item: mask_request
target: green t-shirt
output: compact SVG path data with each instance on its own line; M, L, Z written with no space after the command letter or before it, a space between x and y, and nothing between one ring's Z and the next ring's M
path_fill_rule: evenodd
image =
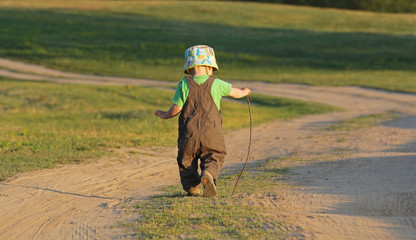
M216 78L213 83L212 86L211 91L211 95L219 111L220 109L220 102L222 97L224 96L228 96L231 92L232 84L226 82L220 79ZM189 93L189 86L186 77L184 77L178 85L177 89L174 96L172 100L173 103L181 107L185 104L187 97ZM201 76L193 77L194 81L199 85L203 84L209 77L208 75L205 75Z

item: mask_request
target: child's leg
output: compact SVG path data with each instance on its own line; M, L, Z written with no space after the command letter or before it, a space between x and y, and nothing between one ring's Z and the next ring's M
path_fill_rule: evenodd
M226 153L225 151L219 152L210 150L212 151L204 152L200 155L201 161L201 169L204 171L208 171L213 177L215 182L219 174L223 164Z
M178 152L177 160L179 168L180 176L182 185L184 190L188 192L191 192L198 188L199 188L200 182L200 176L198 173L198 157L193 154L192 152L181 149L179 149Z
M227 153L224 138L222 132L217 129L212 130L214 131L207 131L201 138L201 152L200 156L201 162L200 166L202 171L208 171L213 177L215 182L219 174L224 162L225 157Z
M217 195L216 190L216 180L222 167L224 160L225 156L225 152L210 151L207 153L201 154L200 159L201 157L201 169L203 170L201 178L202 183L203 187L203 197L213 197Z

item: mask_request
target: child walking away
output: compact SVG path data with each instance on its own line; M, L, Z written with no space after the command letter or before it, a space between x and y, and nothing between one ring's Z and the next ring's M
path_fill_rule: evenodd
M185 76L178 85L176 92L172 100L173 104L168 111L156 110L155 115L163 119L168 119L180 114L178 123L179 127L177 164L178 163L181 182L183 188L190 196L195 195L201 195L201 184L203 185L203 197L212 197L216 196L216 181L223 164L226 153L226 149L222 129L222 117L220 113L220 101L223 96L229 96L233 98L241 98L250 94L252 92L247 88L234 88L231 84L212 76L213 71L219 70L215 57L214 51L211 47L204 45L197 45L187 49L185 53L185 59L184 72L189 76ZM198 171L198 161L200 160L201 176Z

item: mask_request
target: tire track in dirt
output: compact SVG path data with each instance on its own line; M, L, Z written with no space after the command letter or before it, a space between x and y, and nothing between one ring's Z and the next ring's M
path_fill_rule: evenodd
M284 181L285 185L277 188L275 193L263 196L250 196L247 203L264 207L274 214L284 217L304 231L295 235L293 239L416 239L415 215L416 175L416 95L404 94L352 87L315 87L299 85L234 82L234 86L247 86L257 93L294 98L325 103L344 108L345 112L308 116L288 121L265 124L255 128L253 135L252 161L289 156L297 161L282 161L280 165L290 167L289 177ZM130 199L144 199L154 194L159 186L179 183L175 159L176 148L155 148L149 149L119 149L119 157L95 160L87 164L66 165L59 168L20 174L10 180L0 183L0 235L6 239L128 239L133 237L120 228L112 228L120 221L131 221L118 204ZM145 85L159 87L170 87L177 84L152 80L95 76L69 73L0 58L0 76L37 81L43 80L64 83ZM365 114L380 113L391 110L403 111L403 117L378 126L349 132L324 130L328 125L347 119ZM246 153L248 131L244 129L231 132L226 137L228 152L226 167L239 168ZM131 150L140 152L132 155Z

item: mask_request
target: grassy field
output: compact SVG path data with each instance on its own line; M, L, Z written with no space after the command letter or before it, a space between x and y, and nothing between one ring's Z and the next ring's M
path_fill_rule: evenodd
M416 92L415 72L416 68L416 14L390 14L291 6L276 4L231 2L153 1L37 1L0 1L0 21L8 24L0 25L0 56L31 62L69 71L107 75L112 75L176 81L182 77L183 55L186 48L192 45L202 43L210 45L216 50L220 70L216 75L226 80L241 80L298 83L317 85L354 85L407 92Z
M177 129L177 119L165 120L157 119L153 114L156 109L168 109L171 104L170 100L174 93L141 87L97 86L14 81L2 79L0 83L0 156L0 181L20 172L54 166L59 163L66 163L83 161L87 159L109 154L108 149L124 146L172 146L176 145ZM335 110L328 106L285 99L278 99L254 94L253 109L253 117L257 124L275 119L286 119L308 114L320 113ZM225 131L249 126L248 110L246 104L223 101L222 108Z

